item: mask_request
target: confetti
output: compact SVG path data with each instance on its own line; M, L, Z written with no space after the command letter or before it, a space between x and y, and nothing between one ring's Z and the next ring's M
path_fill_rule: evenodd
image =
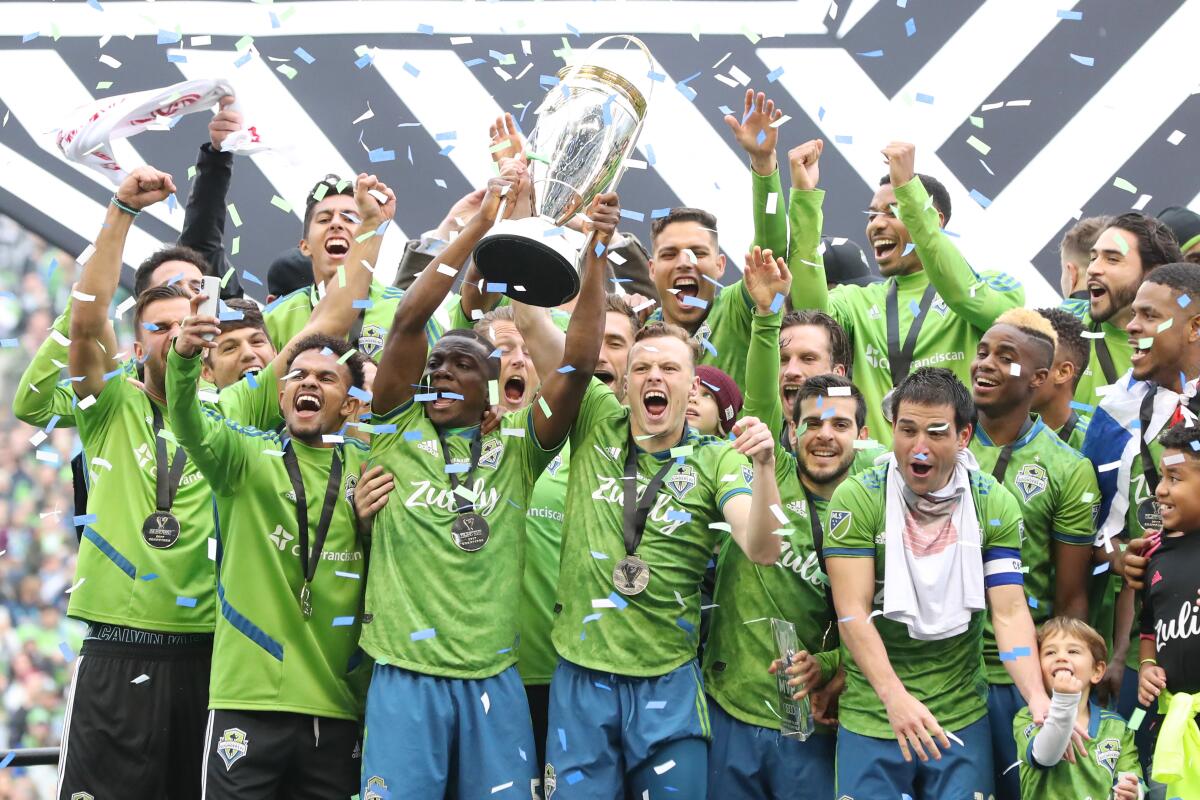
M146 682L150 681L150 676L143 673L131 681L131 684L135 685L139 685Z
M1089 67L1094 66L1095 61L1094 57L1078 55L1074 53L1070 53L1070 58L1077 63Z
M436 629L427 629L416 631L409 635L412 641L419 641L434 638L436 635Z

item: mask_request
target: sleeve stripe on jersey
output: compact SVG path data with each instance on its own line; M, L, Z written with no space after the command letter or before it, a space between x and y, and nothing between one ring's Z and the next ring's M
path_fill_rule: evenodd
M1066 544L1077 545L1092 545L1095 538L1093 534L1087 534L1083 535L1075 534L1070 534L1059 531L1054 531L1051 537L1055 540Z
M718 508L723 509L724 505L734 496L742 494L750 495L751 491L746 488L739 487L731 490L722 495L718 502Z
M826 558L833 557L874 557L876 553L875 548L825 548L823 552Z
M373 421L378 421L386 423L393 419L401 413L408 409L414 401L410 399L399 405L393 409L384 413L372 413Z
M82 536L90 541L131 579L136 578L136 567L125 557L108 541L91 527L85 524Z

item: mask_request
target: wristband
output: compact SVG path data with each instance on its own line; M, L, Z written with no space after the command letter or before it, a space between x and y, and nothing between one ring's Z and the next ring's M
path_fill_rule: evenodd
M116 207L123 212L131 216L136 217L141 213L140 210L135 209L123 203L114 195L110 201L111 205Z
M1143 666L1147 664L1151 664L1157 666L1157 661L1151 657L1146 659L1142 659L1139 663L1139 670Z

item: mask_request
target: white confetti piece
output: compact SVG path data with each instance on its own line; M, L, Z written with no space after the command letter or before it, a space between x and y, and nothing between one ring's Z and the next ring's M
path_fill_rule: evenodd
M450 37L449 41L451 45L457 45L472 44L474 39L470 36L458 36L454 37Z
M98 59L100 63L115 69L121 68L121 62L118 60L106 54L102 54Z
M514 785L513 780L508 782L500 785L495 786L491 788L491 794L496 794L500 792L504 791L510 788Z
M656 774L661 775L672 769L676 766L676 762L672 759L662 764L654 766L654 770Z
M773 214L777 213L778 199L778 193L774 192L770 192L767 196L766 201L765 213L769 214Z
M96 397L93 395L89 395L78 402L78 409L85 410L96 404Z
M1010 366L1010 374L1013 376L1021 376L1021 365L1018 363L1011 363Z
M748 86L750 82L750 77L735 65L731 65L729 72L730 76L742 86Z
M210 537L207 541L208 550L207 555L208 559L214 561L216 560L217 546L217 540Z
M847 386L842 387L830 387L827 394L831 397L847 397L851 396L851 387Z
M487 692L483 692L480 699L484 709L485 715L489 713L491 705L490 698Z
M70 339L56 329L52 329L50 333L50 338L58 344L64 347L70 347Z
M29 442L35 448L41 445L48 437L44 430L40 430L35 431L34 435L30 437Z
M592 608L615 608L616 606L612 599L607 598L592 599Z
M135 685L139 685L146 682L150 681L150 675L143 673L131 681L131 684Z
M219 397L218 393L207 389L197 390L197 397L203 402L212 403L216 403L219 401Z
M946 730L948 731L944 731L947 737L958 744L961 747L965 747L964 742L957 736L953 732Z
M1172 133L1168 135L1167 140L1169 143L1176 146L1181 143L1186 136L1184 132L1176 129Z
M82 302L92 302L96 299L95 295L82 292L74 289L71 293L72 297Z
M437 272L450 277L454 277L458 274L458 270L445 264L440 264L437 268Z
M788 521L786 516L778 504L772 504L769 508L772 513L781 525L786 525Z
M95 457L91 460L92 465L104 468L110 470L112 469L112 464L106 460L100 457Z
M1162 457L1162 463L1165 465L1170 466L1182 463L1186 460L1184 454L1175 454Z
M1117 461L1098 466L1097 468L1097 472L1101 473L1119 469L1121 462Z
M77 265L81 267L88 261L95 252L95 248L94 244L89 244L80 254L76 259Z
M500 432L502 436L512 436L522 438L524 438L526 432L524 428L502 428Z
M65 594L70 594L83 585L87 578L81 578L74 584L65 590Z

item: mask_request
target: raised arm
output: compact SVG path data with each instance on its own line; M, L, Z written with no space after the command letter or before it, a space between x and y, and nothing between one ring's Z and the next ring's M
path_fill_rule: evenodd
M489 182L488 191L480 210L453 241L428 265L404 295L397 309L385 342L374 384L372 406L379 413L390 412L411 398L424 371L428 349L425 326L442 302L478 241L491 229L499 209L501 192L511 185L503 179L494 178Z
M781 505L775 470L775 438L769 428L755 417L744 417L735 423L733 430L736 437L732 448L751 459L754 470L751 495L740 494L730 498L723 506L725 521L730 527L730 535L751 561L764 565L773 565L780 557L780 537L775 533L781 525L775 513Z
M784 410L781 403L778 384L780 363L779 333L784 309L783 299L788 296L792 281L790 271L782 258L774 258L772 252L755 247L746 257L743 278L747 291L755 303L755 307L747 356L744 391L745 395L744 415L762 420L768 426L777 442L782 429Z
M374 268L380 252L384 231L395 215L396 201L394 192L374 175L363 174L357 177L355 197L360 223L344 265L339 266L336 277L328 283L325 296L315 306L307 323L280 351L272 363L276 376L285 374L292 346L305 337L317 333L327 334L336 338L345 338L361 311L353 306L355 301L368 299Z
M56 427L74 427L73 391L65 386L58 385L63 365L68 363L71 299L66 308L53 324L49 335L39 347L15 387L13 398L13 414L24 423L44 428L57 415Z
M604 335L607 248L619 219L619 200L615 192L596 196L587 212L597 236L588 239L588 249L584 256L584 264L580 292L566 333L561 367L543 374L539 400L532 412L534 431L543 447L553 447L564 441L576 419L584 393L594 373Z
M210 142L201 146L195 166L195 174L185 208L183 227L178 242L203 254L210 267L210 274L221 275L228 270L223 241L226 215L226 200L231 181L233 154L221 151L221 144L229 134L241 128L242 122L240 114L227 107L234 103L234 97L226 96L219 99L220 110L209 123ZM235 273L227 283L221 294L226 298L242 295Z
M915 145L893 141L883 151L889 170L892 186L897 198L897 215L908 231L929 280L952 311L980 330L985 330L1006 310L1024 305L1024 291L1019 283L1007 276L999 276L989 281L982 278L975 272L942 229L945 219L933 205L925 188L915 173Z
M108 312L119 281L124 246L135 216L144 208L164 199L176 190L171 176L148 166L136 168L122 183L106 211L105 222L94 244L95 252L83 267L82 274L74 292L76 303L71 317L69 359L69 374L82 379L72 382L76 395L81 398L98 394L104 387L106 374L115 369L116 338L108 321Z
M752 177L754 245L780 253L786 252L788 241L787 220L783 212L783 199L776 152L778 137L778 127L773 127L784 115L762 91L756 94L753 89L747 89L742 117L738 118L731 114L724 118L736 141L749 156ZM768 209L774 195L774 208Z
M219 335L220 327L216 317L196 316L196 311L205 296L199 295L192 299L192 315L186 319L168 354L166 384L168 416L176 439L209 482L215 493L231 496L239 488L249 462L250 450L244 437L225 424L223 419L202 408L197 392L197 385L202 365L200 354L203 349L215 347L215 342L203 339L204 334Z
M548 376L563 363L565 344L565 334L553 321L548 309L513 301L515 322L528 349L539 376Z

